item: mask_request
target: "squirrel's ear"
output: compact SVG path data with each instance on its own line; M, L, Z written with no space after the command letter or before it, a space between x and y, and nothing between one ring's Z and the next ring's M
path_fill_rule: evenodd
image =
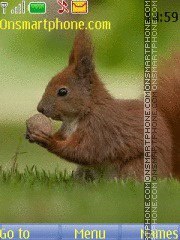
M74 55L74 50L73 48L69 57L69 65L73 64L75 62Z
M69 60L69 64L75 64L76 71L78 75L82 76L92 73L94 69L93 58L93 47L90 36L88 34L85 30L82 30L78 32L75 38L75 39L72 52L71 53Z
M76 71L77 75L79 75L81 77L86 77L88 75L92 74L94 71L94 63L93 65L92 58L90 56L86 55L83 56L82 54L82 56L78 62L77 61L76 67Z

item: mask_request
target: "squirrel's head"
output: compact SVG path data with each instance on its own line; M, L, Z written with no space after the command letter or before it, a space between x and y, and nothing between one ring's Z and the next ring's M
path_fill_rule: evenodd
M72 51L69 58L69 63L67 67L61 72L54 77L52 79L49 83L41 100L37 107L38 111L51 118L57 120L62 120L66 118L74 118L85 111L89 111L88 110L91 104L91 87L95 73L93 61L93 47L90 38L84 30L78 32L75 39Z

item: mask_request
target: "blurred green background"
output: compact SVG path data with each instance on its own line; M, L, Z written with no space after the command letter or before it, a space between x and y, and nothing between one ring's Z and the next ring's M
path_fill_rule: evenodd
M25 120L36 113L36 107L47 84L51 77L66 66L73 41L75 31L56 31L48 32L44 30L36 31L0 30L0 104L0 163L4 170L9 169L12 165L12 159L17 149L18 144L21 138L20 152L26 152L18 155L18 164L19 170L23 170L26 165L31 166L35 164L38 168L53 172L55 168L62 170L66 168L69 172L77 166L59 159L38 146L30 144L24 139L25 129ZM102 79L111 93L116 97L123 98L136 98L142 93L143 85L143 68L144 50L143 46L144 36L144 19L143 10L144 4L142 0L102 0L89 0L89 13L83 16L79 15L66 14L60 15L57 12L59 8L55 0L47 0L47 14L44 16L26 14L24 15L13 15L8 12L21 2L20 0L15 0L8 3L7 15L3 15L0 7L0 19L15 20L41 20L45 18L49 20L53 19L57 17L62 21L69 20L82 20L86 21L94 20L111 21L111 30L93 30L91 33L95 47L95 58L98 70ZM180 37L180 20L175 23L159 23L158 28L158 55L163 56L179 49ZM180 11L180 3L177 1L158 0L158 12ZM4 217L4 221L11 221L13 219ZM117 216L113 221L120 221ZM76 221L76 218L69 219L69 221ZM143 220L139 217L137 221ZM26 0L26 4L31 1ZM54 217L54 222L58 219ZM66 1L70 4L70 0Z

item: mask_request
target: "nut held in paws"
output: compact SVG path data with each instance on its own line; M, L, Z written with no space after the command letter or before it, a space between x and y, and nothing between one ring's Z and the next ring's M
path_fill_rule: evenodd
M49 135L52 134L53 130L51 120L45 116L41 114L37 114L29 118L26 122L27 130L26 134L27 138L30 137L29 135L34 132L37 131L41 131Z

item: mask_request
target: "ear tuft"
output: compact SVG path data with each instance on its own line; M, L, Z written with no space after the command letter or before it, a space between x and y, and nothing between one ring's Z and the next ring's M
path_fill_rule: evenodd
M81 30L77 32L74 42L73 49L70 56L69 61L69 65L74 64L75 64L76 69L78 74L81 75L88 74L94 70L93 57L93 53L94 51L90 36L89 35L85 30Z
M74 55L74 51L72 49L69 59L69 65L71 65L75 62Z

